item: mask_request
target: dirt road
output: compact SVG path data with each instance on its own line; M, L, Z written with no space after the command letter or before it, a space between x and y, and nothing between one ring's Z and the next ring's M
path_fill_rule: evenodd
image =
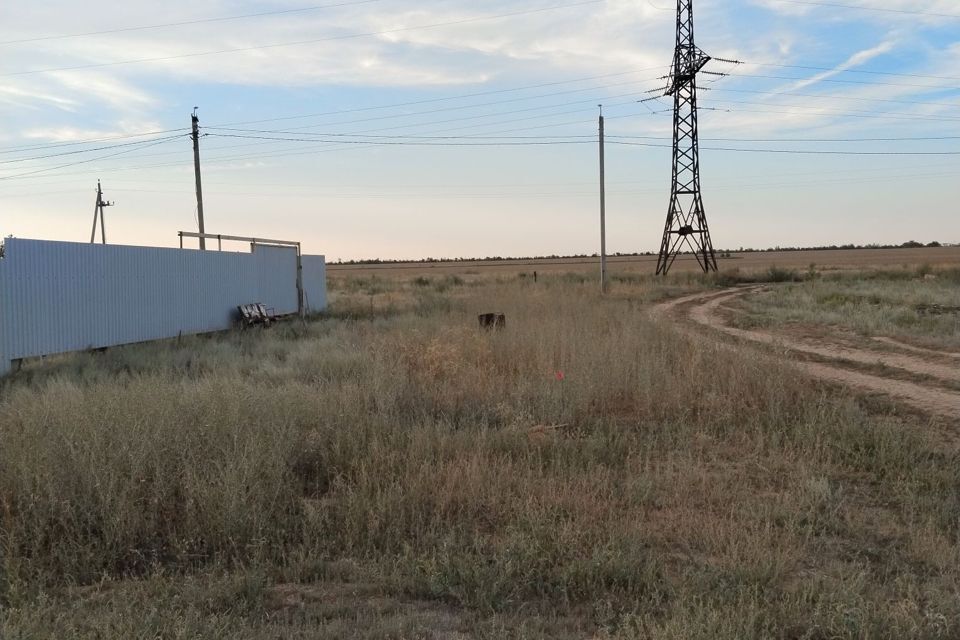
M715 335L724 334L744 343L775 348L791 357L792 364L811 376L852 387L862 392L881 394L925 412L956 419L960 417L960 392L943 385L960 382L960 367L956 363L957 354L943 354L882 338L874 340L875 349L851 347L838 340L818 338L816 343L773 332L735 328L726 324L718 310L722 304L754 291L760 287L742 287L723 291L696 294L662 303L654 311L659 314L667 314L688 326L698 325L710 328ZM878 366L890 371L890 375L867 373L856 368L865 366ZM927 378L929 383L899 379L896 374Z

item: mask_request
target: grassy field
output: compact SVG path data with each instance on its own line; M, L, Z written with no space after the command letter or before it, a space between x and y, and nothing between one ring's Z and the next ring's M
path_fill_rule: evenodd
M867 278L861 275L829 274L825 277L820 274L803 282L780 287L746 298L742 310L747 313L737 318L740 327L768 327L780 325L800 325L844 328L867 337L884 336L906 340L926 347L955 349L960 346L960 268L944 270L934 274L930 268L922 267L916 270L885 270L872 273Z
M543 273L536 283L523 271L492 274L333 274L330 313L303 323L62 357L28 365L0 388L0 638L511 638L702 639L955 638L960 636L960 458L947 424L804 379L776 359L689 337L646 311L654 300L736 282L742 274L709 279L680 273L665 282L622 272L602 298L591 274ZM478 331L476 313L505 312L504 331ZM792 273L772 269L763 279L792 279Z

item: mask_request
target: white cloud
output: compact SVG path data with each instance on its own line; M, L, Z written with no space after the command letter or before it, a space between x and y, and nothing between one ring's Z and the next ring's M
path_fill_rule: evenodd
M47 75L50 80L60 85L62 91L70 94L86 96L89 102L105 104L122 111L132 111L151 107L156 105L157 101L155 97L125 81L101 71L74 71L70 72L54 72Z
M823 15L835 20L858 21L912 23L922 22L935 23L942 20L943 16L958 15L956 0L836 0L812 0L808 3L800 0L753 0L755 4L776 12L789 16Z
M72 111L77 105L77 101L67 97L44 92L34 88L24 88L9 82L0 86L0 103L4 103L21 108L33 109L37 108L37 103L52 105L66 111Z
M896 40L887 40L874 47L860 51L852 55L843 62L830 70L819 73L811 77L786 86L782 91L795 91L816 84L859 66L879 56L889 52L893 49L896 44Z
M23 138L31 140L46 140L54 142L69 142L81 140L110 138L149 131L159 131L164 128L155 121L131 120L119 120L114 128L108 129L98 129L74 127L70 126L38 127L28 128L23 131Z
M104 75L154 77L267 86L300 86L323 83L398 85L449 84L483 81L510 59L548 64L555 71L561 66L648 64L662 53L642 34L661 32L668 43L672 29L650 29L655 25L668 27L672 17L636 0L611 0L607 3L427 29L388 32L380 35L225 53L184 57L97 69ZM512 3L490 3L485 9L463 1L448 1L430 9L392 10L387 4L343 10L213 24L41 42L18 47L6 60L10 68L21 70L104 64L118 61L168 58L181 55L324 39L424 25L454 22L525 9ZM84 30L66 21L49 23L49 30ZM0 38L6 39L21 31L13 23L0 31ZM94 7L84 7L84 15L96 12ZM63 71L61 78L81 72ZM69 9L57 16L62 19L71 14ZM143 22L157 21L143 16Z

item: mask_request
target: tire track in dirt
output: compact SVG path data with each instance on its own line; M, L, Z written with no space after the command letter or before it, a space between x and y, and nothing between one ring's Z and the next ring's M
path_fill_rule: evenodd
M898 349L910 351L916 353L925 354L929 356L948 359L953 358L960 359L960 353L944 351L938 351L912 345L887 337L878 336L871 339L877 342L891 346Z
M834 343L826 343L830 346L818 346L772 333L756 330L743 330L727 326L716 312L720 304L743 293L743 292L715 297L706 303L692 308L689 317L699 324L713 327L731 335L754 341L777 346L826 358L868 365L880 365L941 379L960 382L960 368L927 361L917 357L892 353L851 348Z
M722 303L759 288L749 287L686 296L660 304L655 310L659 313L675 312L690 321L744 341L760 345L773 346L796 353L811 355L832 360L837 364L798 360L791 363L809 375L869 392L883 394L923 411L953 418L960 418L960 393L937 387L928 387L912 382L883 377L842 367L843 362L873 365L879 364L913 373L951 381L960 381L960 370L956 367L930 362L919 357L858 349L830 343L814 345L767 332L741 329L728 326L716 311Z

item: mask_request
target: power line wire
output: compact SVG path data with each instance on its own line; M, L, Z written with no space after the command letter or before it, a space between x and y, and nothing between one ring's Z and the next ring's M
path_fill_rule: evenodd
M472 182L455 184L417 183L403 182L399 184L393 183L385 185L371 185L367 183L345 183L338 181L322 187L332 189L354 188L359 189L385 186L401 188L473 187L500 188L529 185L536 186L551 186L575 184L595 186L595 181L574 182L566 181L561 182L511 183L486 183L478 185ZM898 163L887 167L867 167L859 165L857 167L831 168L829 172L831 176L839 174L875 174L879 171L891 171L900 172L904 166ZM763 173L764 177L775 178L794 178L798 176L816 176L824 174L821 168L816 170ZM257 181L257 186L278 187L306 187L315 188L319 186L316 182L305 183L277 182L265 182ZM910 166L910 170L923 170L944 169L951 162L960 163L960 160L948 160ZM634 180L621 181L611 180L607 184L630 184L663 185L661 179ZM145 182L169 184L171 180L153 180L141 178L134 178L126 181L138 183ZM232 182L220 181L212 181L211 184L240 186L249 186L249 181ZM595 124L595 118L590 118L585 124ZM110 182L125 182L122 178Z
M725 75L732 77L738 77L767 79L786 80L796 82L803 82L813 80L817 82L824 82L840 84L868 85L916 88L927 89L938 91L960 91L960 87L936 85L929 85L910 83L899 83L872 81L839 79L835 78L817 78L813 79L809 78L745 73L741 72L730 72Z
M282 121L368 111L411 106L430 103L499 94L533 89L585 81L615 77L636 73L651 71L667 68L664 64L654 67L650 67L623 72L590 76L573 79L502 89L447 96L375 106L351 108L351 109L285 116L281 117L216 124L208 126L219 127L226 127Z
M251 136L235 134L221 134L211 133L210 136L233 138L280 141L287 142L305 142L331 144L393 146L536 146L594 144L594 140L554 140L513 142L509 141L473 142L448 142L407 140L359 140L300 138L257 136Z
M960 107L960 103L949 103L908 100L831 95L827 94L816 94L800 93L792 91L781 91L771 90L767 91L757 90L720 88L710 87L708 90L718 92L743 93L776 96L783 95L812 98L866 102L876 102L896 104L903 104L927 106L940 106L956 108Z
M388 135L376 135L356 133L328 133L310 133L311 136L337 138L335 137L381 139L418 140L521 140L568 139L583 139L596 140L596 135L551 135L529 136L507 136L478 134L466 135L406 135L402 134ZM710 141L758 142L867 142L890 141L950 141L960 139L960 136L917 136L913 137L830 138L724 138L712 137L699 139ZM670 140L668 136L649 136L618 134L606 134L610 138L657 140ZM217 128L219 130L241 133L272 134L282 132L267 130ZM210 136L220 136L211 132Z
M408 106L433 102L497 94L555 85L662 69L663 65L614 74L608 74L577 79L507 89L414 101L345 110L322 112L265 119L234 122L209 126L205 128L226 128L236 125L257 124L269 122L316 117ZM425 114L451 110L457 110L512 101L518 101L592 90L590 88L549 93L503 101L498 101L409 113L326 124L321 126L344 124L396 117L407 117L418 114ZM944 103L933 103L917 101L902 101L862 98L846 98L838 96L821 96L825 98L898 102L913 104L930 104L948 106ZM894 86L907 86L942 89L956 89L952 87L936 87L929 85L903 85L892 83L879 83L860 81L848 81L844 83L865 84L888 84ZM800 81L804 78L742 74L736 73L737 76L793 80ZM778 92L806 97L822 97L809 94L795 94L791 92ZM595 88L604 88L632 83L627 82L601 86ZM288 131L305 129L310 127L287 128ZM725 91L736 91L724 89L715 89Z
M73 141L66 141L60 142L0 149L0 154L4 154L53 148L102 142L111 140L126 139L186 131L190 130L187 128L174 129L151 131L121 135Z
M343 149L343 145L338 145L333 141L325 141L309 138L306 142L320 143L319 148L306 151L291 151L266 154L261 153L222 157L207 157L210 162L227 162L252 158L259 158L282 157L298 155L308 155L328 151L332 151L338 148ZM838 142L845 141L867 142L876 141L900 141L913 140L913 138L882 138L872 139L828 138L817 141L834 141ZM159 167L182 166L186 164L185 162L176 162L130 167L123 167L119 170L135 170ZM504 131L529 130L554 126L561 126L571 124L579 124L585 122L577 120L509 130ZM716 138L710 140L721 141L744 142L753 141L766 141L767 139L746 139ZM487 126L505 123L530 120L529 117L491 123L487 123L481 126ZM798 139L768 139L773 142L785 142L789 141L808 142L812 140ZM938 136L940 137L915 138L919 140L929 139L942 140L952 140L953 136ZM584 109L551 114L551 116L561 115L574 112L585 112L591 110ZM783 111L743 110L749 112L780 113L791 113ZM632 138L624 136L610 136L628 139L662 139L664 138L641 137ZM269 141L262 141L266 143L277 142L293 142L286 138ZM475 134L469 136L461 136L461 138L471 138L475 140L482 137ZM429 136L433 139L442 138L442 136ZM461 127L447 129L452 130L462 129ZM355 136L361 136L364 134L352 134ZM401 135L392 138L404 138ZM340 134L346 137L351 134ZM384 136L385 140L392 137ZM445 138L454 138L451 136L445 136ZM529 138L532 136L525 136L522 138ZM424 139L428 136L419 136ZM610 116L614 117L626 117L624 116ZM407 140L412 136L406 136Z
M593 141L586 140L578 141L558 141L490 142L440 142L361 140L322 140L326 144L389 146L525 146L550 145L571 145L594 144ZM854 151L832 150L799 150L719 147L700 147L704 150L741 152L816 155L878 155L899 156L903 155L916 156L947 156L960 155L960 151L930 152L922 151ZM264 139L288 142L319 142L315 139L297 138L273 138L262 136L245 136L234 134L209 134L222 137ZM610 144L668 148L673 145L611 140Z
M320 151L312 150L305 151L301 150L265 154L261 153L255 153L224 157L206 156L206 162L230 162L240 160L295 156L335 150L329 148L329 145L319 147ZM190 166L189 161L179 162L170 162L118 167L111 167L110 171L137 171L145 169L180 167ZM580 120L514 129L509 131L526 130L573 124L581 124L585 122ZM529 120L542 116L534 116L484 124L488 126ZM594 109L579 109L547 115L547 117L576 113L591 112ZM242 145L233 145L229 148L274 143L269 141L261 141ZM66 172L68 173L52 174L55 176L86 175L86 172ZM145 154L144 157L163 155L170 155L168 152L158 154ZM448 130L456 130L462 127L448 128ZM620 104L633 104L629 102ZM339 150L345 150L342 146Z
M430 135L405 135L401 134L389 135L374 135L359 133L320 133L304 132L296 135L307 135L319 137L329 137L385 139L436 140L466 139L493 140L542 140L547 138L556 139L583 139L596 140L596 135L556 135L522 136L472 135L454 135L450 136ZM234 129L218 128L214 131L227 131L239 133L258 134L281 134L286 132L280 131L248 129ZM210 136L229 137L224 134L209 133ZM317 141L314 137L309 140Z
M300 132L304 130L324 126L335 126L410 117L440 113L451 111L459 111L539 99L606 89L623 86L640 84L654 79L637 80L580 89L567 90L507 99L461 105L456 105L397 114L389 114L349 120L297 126L278 130L269 130L270 133L279 133ZM602 98L595 97L588 99L560 104L555 106L565 106L587 102L593 102ZM205 126L204 130L230 130L230 127ZM603 99L623 97L637 94L631 93L606 96ZM489 117L498 114L482 114L474 116L467 116L466 119ZM540 106L519 111L540 109L546 107Z
M429 142L410 140L350 140L336 139L319 141L311 138L289 138L258 136L247 136L236 134L210 134L211 136L273 140L288 142L321 142L328 144L386 146L523 146L594 144L592 140L560 140L511 142L507 141L493 142ZM715 147L700 147L705 150L739 152L820 155L878 155L899 156L903 155L916 156L947 156L960 155L960 151L856 151L834 150L803 150ZM669 148L673 145L633 142L618 140L611 140L611 144Z
M208 160L227 161L243 160L251 158L260 158L283 157L295 155L304 155L339 150L344 150L336 145L325 145L306 151L285 152L266 154L248 154L228 157L212 158L208 157ZM596 110L591 107L562 111L550 114L542 114L473 125L467 125L472 128L479 126L485 127L518 122L522 122L577 113L591 113ZM535 109L527 109L491 114L487 116L475 116L456 118L433 122L408 124L404 125L365 130L357 133L366 133L372 131L386 131L433 124L438 124L476 119L478 117L486 117L502 115L509 113L517 113L528 112ZM631 105L636 101L631 100L622 102L606 103L605 107L613 107ZM462 130L463 126L435 130L434 133ZM555 126L555 124L526 127L525 130ZM557 108L563 104L543 106L536 109ZM588 102L593 103L592 99L567 104L583 104ZM264 141L265 144L273 144L269 141Z
M278 157L287 157L301 155L309 155L340 150L345 150L345 145L337 145L334 141L322 141L311 138L306 141L317 143L318 147L305 150L291 150L265 154L258 153L222 156L208 156L207 160L211 162L228 162L251 159L262 159ZM473 125L467 125L471 128L493 126L516 122L523 122L544 117L548 118L575 113L593 112L592 108L568 110L551 114L530 116ZM520 128L509 129L486 133L488 136L498 133L505 133L513 131L529 131L535 129L586 123L587 121L574 120ZM129 167L123 167L122 170L134 170L178 166L184 166L186 162L175 162L173 163L163 163ZM411 125L373 129L351 134L337 134L344 136L362 136L368 131L380 131L436 123L415 123ZM745 109L741 108L737 111L756 113L797 113L792 111ZM284 138L273 140L259 140L252 144L273 144L279 142L293 142ZM433 132L439 133L462 130L462 127L451 127ZM846 115L852 117L868 117L861 114L844 114L840 111L838 115ZM632 104L631 102L615 103L608 106L612 107ZM621 116L611 115L610 118L635 117L635 113L633 116ZM452 119L458 121L473 119L471 117ZM348 147L356 147L365 145L346 145ZM554 104L543 108L555 108ZM944 139L952 139L947 136L940 136ZM474 139L480 136L473 134ZM530 111L528 109L518 111Z
M464 94L375 106L350 109L229 123L222 125L205 126L204 129L226 130L232 125L255 124L331 115L339 115L366 111L377 110L489 95L506 93L597 79L620 76L665 68L658 66L630 71L584 77L567 80L536 84L497 90ZM187 128L153 131L124 135L65 142L0 149L0 154L84 144L113 140L189 130ZM580 89L548 93L508 100L460 105L454 109L466 109L505 103L537 99L559 95L603 89L646 81L646 80L594 86ZM397 114L368 120L406 117L434 113L446 110L455 110L450 108ZM356 123L367 120L353 120L348 122L328 123L322 126ZM270 129L271 134L277 132Z
M336 8L381 2L383 0L354 0L356 1L288 9L268 11L230 16L205 18L175 22L139 26L125 27L96 31L57 35L43 36L14 40L0 41L0 46L45 41L121 33L209 23L239 20L243 19L308 12L331 8Z
M853 113L831 110L825 112L821 107L797 107L792 110L788 109L779 110L773 109L750 109L739 107L715 107L699 106L699 110L727 113L753 113L815 116L829 116L851 118L884 119L911 121L923 120L937 122L948 122L960 120L960 118L945 118L914 116L899 116L880 113L880 114ZM766 103L736 101L706 100L717 104L745 104L766 106ZM672 110L657 111L653 114L671 113ZM803 109L818 109L820 112L803 111Z
M142 146L132 149L127 149L95 158L87 159L52 167L37 169L16 174L0 176L0 181L16 178L24 177L68 167L88 163L129 153L184 137L186 134L179 135L152 141L146 141Z
M265 183L257 181L256 187L284 187L285 191L279 193L271 189L262 192L230 191L229 195L271 197L331 198L433 198L534 197L581 196L597 197L594 190L569 192L557 191L556 187L582 187L593 186L594 182L566 182L498 184L440 184L350 185L357 192L345 193L342 185L293 184L289 183ZM830 170L831 175L838 173L867 173L861 177L811 180L726 182L710 186L710 191L751 188L776 188L796 186L883 182L889 183L894 180L951 177L957 173L950 171L887 174L895 168L876 169ZM608 181L607 185L628 185L628 188L612 188L609 193L621 195L663 192L656 181ZM454 189L471 188L486 189L525 188L529 187L551 187L550 191L539 193L501 193L445 192L437 193L435 189ZM3 193L2 197L22 197L73 193L86 188L82 186L74 189L55 191L46 190L15 193ZM113 187L111 191L138 193L172 193L195 194L193 190L126 188ZM398 191L369 193L362 189L383 189L384 187L394 189L406 188L431 189L423 192ZM223 186L250 186L249 182L217 182L208 184ZM292 193L288 189L298 187L321 190L312 192ZM780 174L789 177L800 175L816 175L824 172L815 172ZM135 180L134 183L153 183L172 184L168 181ZM944 167L943 163L925 166L932 169ZM647 188L629 188L636 185L652 185ZM335 193L326 193L321 189L335 189ZM112 182L131 182L115 178ZM913 169L923 169L922 165Z
M894 112L881 112L877 113L857 110L843 111L812 105L794 105L778 103L773 104L750 101L744 101L708 98L703 100L710 103L725 104L736 104L755 105L767 107L784 107L795 109L815 110L823 114L847 117L874 118L908 120L943 121L947 122L960 121L960 117L944 116L932 116Z
M313 114L298 115L236 123L231 124L257 123L306 118L322 115L334 115L350 113L356 111L369 111L442 101L519 91L596 79L620 76L659 69L664 67L653 67L644 69L544 83L498 90L487 91L392 104ZM85 140L16 147L0 150L0 154L7 154L33 150L50 149L105 141L188 130L182 128L159 131L151 131L134 134L96 138ZM538 99L558 95L604 89L634 83L634 81L572 90L523 97L509 100L461 105L453 109L466 109L504 103ZM369 120L406 117L437 112L451 109L451 108L390 115ZM205 127L205 129L227 129L227 127ZM355 120L337 124L346 124L365 120ZM304 132L300 135L313 135ZM58 154L49 154L53 157Z
M398 126L375 129L371 131L382 131L394 129L408 129L412 127L420 127L426 125L433 125L445 122L452 122L473 121L477 124L466 125L470 128L474 129L500 125L512 122L517 122L544 117L550 118L571 113L575 113L586 112L586 109L581 109L571 110L548 114L544 116L533 116L533 118L518 118L489 122L477 122L479 119L502 115L505 113L513 113L534 111L538 111L546 109L554 109L559 106L564 106L570 104L580 104L581 102L566 103L546 105L506 112L500 112L493 114L485 114L478 116L469 116L461 118L456 118L438 122L434 121L421 123L411 123ZM209 157L208 159L212 161L231 161L249 158L272 157L279 157L289 155L303 155L306 153L298 150L293 152L269 154L267 157L262 154L253 154L225 157ZM855 113L848 114L841 112L833 111L831 115L847 115L853 117L898 117L902 119L928 119L919 116L904 114L889 114ZM568 124L579 124L581 121L570 121L559 123L553 123L520 129L515 129L498 132L488 132L482 135L490 136L494 133L502 133L508 131L516 131L567 125ZM302 136L316 136L321 137L325 135L340 137L351 136L355 137L362 136L367 132L372 130L368 130L349 134L340 133L328 134L317 133L317 134L307 132L298 134ZM338 147L343 145L336 145L334 141L316 140L311 139L310 141L320 143L320 147L316 152L321 152L327 150L331 147ZM262 143L292 142L285 137L281 138L278 136L273 139L260 139ZM448 128L435 133L446 131L463 131L462 126ZM255 132L279 133L282 135L284 131L260 130L249 130ZM794 108L807 109L813 108L823 112L823 109L816 107L802 106L798 106ZM487 105L516 101L511 99L510 101L498 101L494 103L483 103ZM788 111L780 111L768 110L769 113L791 113ZM764 103L752 103L744 101L743 104L761 104L761 106L770 106ZM404 136L396 136L396 138L412 139L410 135ZM741 109L741 111L750 112L764 112L759 110L747 110ZM169 163L165 166L178 166L182 163ZM483 136L473 133L472 138L479 138ZM397 117L413 115L417 114L400 114ZM461 135L457 137L462 139L468 136ZM569 93L565 91L563 92L554 92L560 94ZM544 97L544 95L539 96L533 96L533 98ZM453 136L446 136L446 138L453 138ZM441 136L433 136L435 139ZM624 117L622 116L610 116L613 117ZM346 124L344 123L333 123L336 124ZM151 165L154 166L164 166L162 165ZM472 105L465 105L464 106L469 107ZM793 105L783 105L789 107ZM383 139L388 139L385 135ZM64 144L73 144L71 143L61 143ZM583 102L589 102L585 99Z
M732 152L787 154L812 155L844 155L867 156L959 156L960 151L926 152L902 151L860 151L826 150L771 149L749 148L717 147L701 147L699 150ZM649 147L672 148L672 145L640 142L616 141L608 141L612 144Z
M759 66L796 69L826 72L850 73L898 77L908 77L925 79L948 80L960 82L960 77L952 76L926 75L922 74L855 69L838 69L835 67L825 67L805 65L796 65L777 63L766 63L751 61L747 61L743 64Z
M257 124L332 115L337 115L418 105L423 104L521 91L559 85L621 76L649 71L653 71L666 68L662 65L629 71L583 77L565 80L494 90L381 105L340 110L245 121L233 122L207 126L206 128L216 128L250 124ZM189 127L174 129L144 132L79 140L0 149L0 154L93 143L183 131L188 131ZM591 87L597 89L608 88L614 84ZM398 114L394 117L403 117L410 114ZM542 94L540 97L554 95L558 94ZM591 90L586 88L581 91Z
M354 133L362 133L393 130L449 122L458 122L481 119L509 113L517 113L542 110L543 109L552 109L557 107L589 102L588 99L584 101L558 104L544 105L536 107L491 114L485 114L478 116L471 116L424 123L413 123L383 128L369 129ZM852 117L886 117L875 114L865 112L855 113L850 113L832 110L832 115L844 115ZM522 118L503 121L475 124L470 127L484 127L511 122L523 121L530 118ZM928 118L924 116L909 114L894 114L890 117L901 119L934 119L939 120L939 118ZM302 132L305 127L299 127L294 129L282 130L260 130L272 133L290 133L295 132L299 135L308 135ZM343 121L336 123L328 123L324 125L311 125L311 128L322 126L349 124L356 121ZM563 114L570 113L584 112L585 110L564 111ZM442 130L451 131L462 130L462 127ZM559 112L548 116L562 115ZM806 106L802 106L798 108L812 108ZM411 114L402 114L404 117ZM566 125L575 123L562 123ZM423 114L430 112L419 112ZM615 97L624 97L620 95Z
M612 74L606 74L497 90L464 94L353 109L287 116L274 118L225 123L222 128L233 125L253 124L306 118L392 108L505 93L624 75L663 68L662 66ZM88 139L84 140L25 146L0 149L0 154L77 145L181 131L186 130L181 128ZM791 92L765 92L731 89L713 89L719 91L795 95L803 97L817 97L866 101L884 101L895 102L892 100L831 96L821 96ZM587 88L584 89L542 94L512 101L538 98L591 90ZM477 106L496 104L500 102L489 102L458 107L465 109ZM797 65L772 65L768 66L778 66L827 70L819 67L801 67ZM918 101L895 101L897 102L935 105L944 103L930 103ZM788 78L780 76L750 76L754 77L772 77L777 79L802 80L801 78ZM417 114L395 114L390 117L406 117ZM921 76L930 78L953 79L945 76ZM603 85L595 88L603 88L629 83L618 83L613 85ZM418 113L430 113L435 111L415 112ZM925 88L933 88L926 85L921 85ZM856 71L864 74L869 72Z
M489 132L485 134L491 136L495 134L537 130L547 128L574 125L585 125L593 122L592 118L588 120L570 120L539 125L520 127ZM310 152L300 150L289 153L274 153L269 155L255 154L249 154L228 158L226 160L266 157L282 157L292 155L306 155ZM245 143L217 147L216 151L264 145L270 145L275 143L268 141ZM527 121L532 118L527 117L491 123L481 123L477 125L467 125L467 128L482 127L521 121ZM545 118L572 113L592 113L595 109L581 109L553 114L548 114ZM152 164L144 168L180 166L181 163ZM364 130L355 134L336 134L339 135L359 135L367 132L385 130L381 128ZM153 154L146 154L142 157L170 155L177 152L162 152ZM437 133L461 130L465 127L452 127L437 131ZM596 135L576 136L594 140ZM207 160L225 160L221 157L208 157ZM634 103L630 101L625 103L617 103L621 106ZM416 123L409 126L420 126L424 123ZM463 138L480 136L459 136ZM322 150L327 147L321 146L317 148ZM609 116L613 117L626 117L624 116ZM301 133L300 135L313 135Z
M513 113L524 113L580 104L595 104L595 98L565 103L555 104L486 114L407 124L363 130L355 133L381 132L399 129L407 129L411 127L442 124L454 122L460 122L500 116ZM593 112L593 107L562 111L550 114L540 114L519 118L469 125L470 127L483 126L495 126L501 124L526 121L576 113ZM290 155L305 155L303 151L298 152L270 154L249 154L224 158L214 158L208 157L208 160L230 161L258 157L276 157ZM610 107L630 105L634 103L633 99L621 102L607 103ZM444 133L451 131L463 130L463 125L451 128L437 130L432 133ZM642 94L632 93L606 97L613 98L629 96L634 97ZM276 133L287 133L304 135L294 130L280 131ZM324 152L325 147L320 147L313 151ZM268 145L273 141L263 141Z
M184 162L114 167L109 168L111 172L134 171L157 168L188 167L189 163ZM873 168L839 168L830 170L830 174L845 173L875 173L878 169ZM50 178L55 177L89 175L89 172L71 172L51 175L29 176L24 179ZM814 171L800 172L792 171L781 175L788 177L800 175L819 175L823 171ZM937 165L915 165L912 169L943 168L943 162L949 159L944 159ZM136 179L132 182L153 182L170 183L170 181L163 181ZM898 164L897 166L881 168L880 171L889 171L898 169L903 166ZM588 125L594 123L594 118L576 122ZM899 176L894 175L883 178L883 180L895 179ZM955 171L944 174L951 176L956 175ZM291 186L283 183L276 186ZM56 184L60 184L63 182L57 179ZM248 182L238 183L246 186ZM52 181L42 184L54 184ZM231 184L231 183L218 183L216 184ZM288 155L300 155L292 153Z
M110 149L140 145L152 141L146 140L97 147L56 153L29 157L4 160L0 161L0 164L9 164L49 158L95 152Z
M699 138L704 141L727 142L783 142L806 143L839 142L855 143L878 142L923 141L951 141L960 139L960 136L919 136L917 137L880 137L858 138L725 138L719 137ZM654 140L668 140L671 138L665 137L626 135L609 135L605 137L612 138Z

